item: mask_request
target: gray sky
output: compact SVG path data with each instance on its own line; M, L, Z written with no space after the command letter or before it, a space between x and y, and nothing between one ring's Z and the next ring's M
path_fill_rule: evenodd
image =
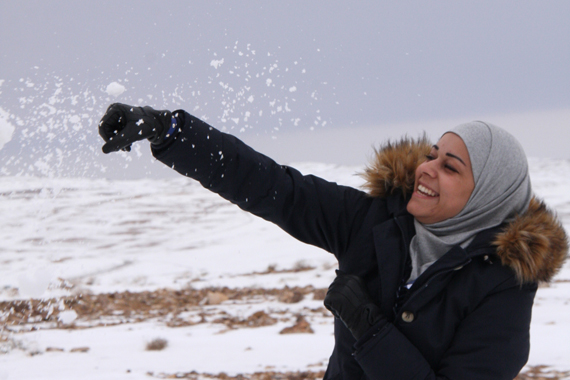
M94 176L93 171L101 174L100 167L135 166L123 157L102 157L95 129L96 122L108 104L113 101L185 109L238 136L283 161L317 160L352 164L364 161L373 143L426 129L434 139L457 122L484 119L503 126L518 136L529 155L570 158L564 143L569 140L570 69L570 2L565 0L533 1L275 1L29 1L3 1L0 10L0 107L15 130L12 140L0 152L6 173L39 173L42 162L52 168L51 174ZM139 167L145 173L152 173L155 165L149 164L148 147L141 148ZM111 81L125 86L125 92L115 98L104 91ZM82 164L71 170L66 166L73 160Z

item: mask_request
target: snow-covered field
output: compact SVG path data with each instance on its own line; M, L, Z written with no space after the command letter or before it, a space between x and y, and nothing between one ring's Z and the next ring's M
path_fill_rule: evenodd
M322 306L323 291L334 278L335 260L330 254L295 241L276 227L243 212L188 179L114 181L87 179L0 177L0 379L106 379L187 378L194 379L229 378L238 374L304 372L296 377L256 377L290 379L314 378L324 370L333 345L332 317ZM527 371L541 364L549 367L534 372L565 371L559 378L570 378L570 262L550 286L540 288L536 300L531 331L532 345ZM535 192L557 211L567 229L570 225L570 161L531 160L531 171ZM298 164L297 169L348 185L358 186L361 179L353 174L361 168L314 164Z

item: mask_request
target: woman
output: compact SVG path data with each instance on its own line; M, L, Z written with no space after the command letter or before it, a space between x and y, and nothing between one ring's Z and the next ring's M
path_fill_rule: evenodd
M520 145L508 134L499 128L480 122L465 124L446 134L433 146L425 139L387 144L377 151L376 160L365 172L369 194L312 176L303 176L295 169L277 164L230 135L222 133L184 111L168 112L113 103L99 123L100 134L106 142L102 151L130 150L131 143L148 137L156 158L245 210L274 223L299 240L322 248L334 254L339 261L339 271L325 298L325 304L335 315L335 346L324 379L513 379L527 361L529 350L529 330L532 305L538 282L551 280L567 256L567 241L564 229L544 204L532 197L526 159Z

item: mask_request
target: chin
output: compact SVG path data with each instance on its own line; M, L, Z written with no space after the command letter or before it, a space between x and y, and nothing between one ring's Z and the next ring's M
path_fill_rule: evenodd
M422 205L418 204L418 203L412 196L412 199L408 202L407 207L407 211L415 217L421 217L421 215L425 213L428 210L423 210L423 213L422 210Z
M422 210L420 206L413 204L410 202L407 207L407 211L419 222L423 224L430 224L438 222L440 220L434 220L436 219L433 214L432 214L427 210Z

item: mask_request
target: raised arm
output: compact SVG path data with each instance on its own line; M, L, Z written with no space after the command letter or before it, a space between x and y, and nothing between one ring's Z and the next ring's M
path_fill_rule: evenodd
M170 122L171 114L167 111L159 111L153 116L151 109L122 105L111 105L100 125L100 133L110 146L105 152L123 149L137 139L151 138L153 155L160 161L182 174L198 181L205 187L245 210L274 223L299 240L322 248L336 254L344 252L349 244L351 235L358 229L359 214L367 212L372 201L365 193L352 188L338 185L310 175L305 176L293 168L280 165L268 157L254 150L232 135L220 132L206 123L183 111L175 111L173 120L176 124L174 130ZM149 114L146 119L142 117L145 112Z
M337 253L345 250L349 240L356 214L365 208L369 200L365 194L357 190L332 183L311 175L304 176L298 171L290 167L280 165L268 157L254 150L235 137L221 132L187 113L180 115L183 126L175 141L166 148L152 150L155 157L181 174L197 180L205 187L245 210L274 223L296 238L306 243L318 246L332 253Z

